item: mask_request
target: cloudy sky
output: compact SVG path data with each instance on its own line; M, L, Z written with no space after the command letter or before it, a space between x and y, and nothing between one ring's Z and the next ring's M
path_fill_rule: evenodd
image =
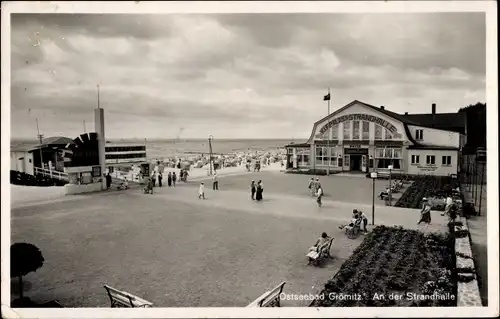
M82 132L84 120L88 131L94 129L93 111L97 103L96 84L100 84L100 103L106 114L106 133L108 138L175 138L181 129L183 138L206 138L210 134L219 138L307 138L314 122L327 114L327 104L321 99L331 86L331 107L333 111L356 99L398 112L422 113L429 112L431 103L437 103L438 112L455 112L463 106L485 100L485 15L481 13L417 13L413 14L292 14L120 15L13 14L11 20L11 130L13 138L36 138L35 117L39 120L40 129L45 136L61 135L74 136Z

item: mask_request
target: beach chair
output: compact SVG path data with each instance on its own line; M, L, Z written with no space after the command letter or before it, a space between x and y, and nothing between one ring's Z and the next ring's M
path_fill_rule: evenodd
M306 256L309 260L308 264L312 264L316 266L323 260L332 257L330 253L331 246L333 242L334 238L332 236L331 238L321 246L319 247L318 251L310 251Z

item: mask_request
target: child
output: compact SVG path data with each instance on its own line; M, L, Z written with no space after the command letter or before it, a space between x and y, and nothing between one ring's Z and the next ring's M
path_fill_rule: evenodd
M199 188L199 199L205 199L204 192L204 184L202 181Z

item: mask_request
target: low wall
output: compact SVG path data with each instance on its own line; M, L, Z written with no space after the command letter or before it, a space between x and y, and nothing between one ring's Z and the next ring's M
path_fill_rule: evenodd
M482 303L474 264L474 260L472 255L471 242L470 236L468 232L467 220L463 216L458 219L464 226L455 226L455 232L459 231L468 233L466 237L460 238L461 237L455 239L456 267L458 276L457 291L457 307L482 307Z
M84 184L80 185L74 184L66 184L65 187L66 195L70 195L88 193L100 191L102 190L102 183L100 182L98 183Z

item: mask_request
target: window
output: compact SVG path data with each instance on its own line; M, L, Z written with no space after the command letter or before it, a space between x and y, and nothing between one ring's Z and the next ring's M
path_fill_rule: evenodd
M442 156L442 165L445 166L451 166L451 156Z
M362 124L362 139L364 140L368 140L370 139L369 132L370 123L366 121L363 121Z
M350 123L351 122L347 121L343 123L343 139L346 140L350 140Z
M379 125L375 124L375 140L382 140L382 127Z
M393 169L401 169L402 157L402 149L398 148L377 148L375 151L375 164L377 168L387 169L389 165L393 165Z
M411 158L411 164L419 164L419 155L412 155Z
M335 148L331 148L330 159L330 166L337 166L337 162L338 156L335 151Z
M360 121L353 121L353 140L359 140L360 138Z
M385 139L387 140L391 140L393 139L393 135L392 134L389 130L385 130Z
M322 147L318 146L317 148L316 146L316 165L328 165L328 148L326 147Z
M349 166L350 159L349 155L345 155L344 158L344 164L345 166Z
M433 155L427 155L426 158L426 164L429 165L435 165L435 156Z
M423 140L423 130L421 129L417 129L416 132L416 140Z
M29 162L30 163L32 163L32 159L30 157Z
M334 124L336 125L332 126L332 138L333 140L337 140L338 138L339 125L338 124Z

